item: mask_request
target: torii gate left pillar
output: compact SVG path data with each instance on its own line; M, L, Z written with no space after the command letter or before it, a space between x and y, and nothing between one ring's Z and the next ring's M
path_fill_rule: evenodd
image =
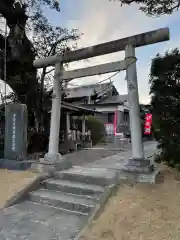
M54 84L53 85L52 104L51 118L50 125L50 129L49 144L49 148L48 153L44 156L44 160L52 163L57 162L62 159L60 158L62 157L60 153L59 152L59 136L60 126L61 106L61 77L63 70L63 64L60 62L59 62L55 64Z

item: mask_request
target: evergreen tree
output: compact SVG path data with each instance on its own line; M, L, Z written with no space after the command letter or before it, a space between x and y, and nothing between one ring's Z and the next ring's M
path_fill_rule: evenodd
M161 158L164 161L168 161L169 165L174 166L180 163L179 154L180 156L180 53L178 49L176 49L171 52L167 52L164 56L158 54L152 62L150 78L150 92L152 95L152 101L151 101L153 117L153 121L155 132L155 136L159 143L159 147L162 151Z

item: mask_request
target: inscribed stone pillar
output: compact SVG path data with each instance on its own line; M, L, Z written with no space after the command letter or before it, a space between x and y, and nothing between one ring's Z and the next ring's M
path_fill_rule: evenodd
M27 157L27 147L26 149L27 141L27 109L26 105L22 104L9 104L6 106L5 113L5 122L6 120L5 129L5 143L4 158L7 159L11 160L26 159Z

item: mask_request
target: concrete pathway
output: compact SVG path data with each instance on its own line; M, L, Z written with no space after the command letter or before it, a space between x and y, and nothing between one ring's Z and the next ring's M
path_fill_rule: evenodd
M138 182L155 183L157 178L158 173L158 169L155 169L155 171L149 173L145 173L127 172L122 169L124 169L126 164L128 164L128 159L132 158L132 153L130 149L129 151L127 151L121 152L113 156L98 160L92 163L88 163L83 165L83 167L90 168L98 168L102 169L115 170L117 174L117 178L120 180L130 180L134 182L136 181ZM153 156L156 152L156 148L157 144L155 141L147 141L149 142L144 142L144 154L145 158L149 158L149 160L153 162L154 159Z
M116 173L114 170L92 169L86 169L81 167L81 169L73 168L68 170L55 173L54 177L46 180L41 184L40 188L34 191L30 192L26 200L13 206L0 211L0 240L67 240L74 239L87 222L88 218L91 217L94 211L99 208L101 202L108 193L106 189L110 187L108 186L116 183Z
M72 236L78 233L82 226L82 222L87 221L87 216L73 214L62 210L57 208L50 207L46 205L34 203L32 202L27 201L20 203L13 206L3 210L0 213L0 239L3 240L68 240Z
M31 192L25 201L8 208L0 211L0 240L67 240L74 239L86 223L88 219L99 206L103 197L107 194L107 189L115 183L117 178L117 170L121 169L126 160L131 156L131 151L123 152L116 154L116 155L98 160L96 158L103 153L94 155L97 150L87 150L86 154L79 152L80 160L81 161L76 161L75 156L71 154L72 160L77 165L67 171L56 172L53 178L44 181L41 185L40 189ZM147 142L144 144L145 154L147 157L151 155L155 152L156 143L152 142ZM90 155L89 160L83 158ZM77 166L78 162L84 166Z
M91 163L84 163L83 166L90 167L103 168L112 169L121 170L124 165L126 164L128 159L132 157L132 152L131 150L127 151L127 150L125 151L120 151L118 154L114 155L104 158L102 158L98 160ZM146 141L148 142L144 142L144 152L145 158L148 158L155 154L156 150L157 143L154 141Z
M76 165L83 165L89 163L91 164L92 163L101 159L104 159L120 153L128 150L131 149L131 143L125 142L120 142L120 140L118 146L111 142L106 142L108 143L98 145L94 147L91 149L82 150L71 153L64 156L65 159L73 164L73 166Z

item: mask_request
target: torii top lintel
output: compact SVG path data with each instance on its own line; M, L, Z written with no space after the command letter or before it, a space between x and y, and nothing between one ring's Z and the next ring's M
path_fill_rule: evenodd
M50 66L52 66L59 62L71 62L75 61L89 58L120 51L124 50L127 45L131 45L135 47L140 47L161 42L166 41L170 39L169 28L163 28L156 30L136 35L117 40L104 43L92 46L65 53L64 55L56 55L41 59L38 59L34 61L34 67L39 68Z

